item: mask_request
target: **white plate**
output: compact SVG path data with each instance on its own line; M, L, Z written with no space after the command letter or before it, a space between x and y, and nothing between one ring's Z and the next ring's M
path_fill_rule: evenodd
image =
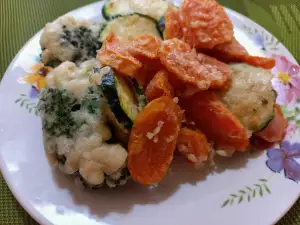
M207 176L202 175L201 171L191 170L186 164L176 161L164 181L156 188L148 188L137 184L131 183L119 189L105 189L91 192L77 189L72 178L63 175L55 170L51 170L44 153L40 120L34 113L36 99L27 98L31 89L30 85L17 82L18 78L24 76L39 55L40 51L39 43L40 31L25 45L10 65L1 83L0 94L0 162L1 170L11 190L20 203L39 223L47 225L93 225L97 224L128 225L138 224L149 225L187 225L198 224L213 225L217 224L228 225L261 225L273 224L283 216L299 197L300 189L299 183L286 178L283 170L291 172L287 165L293 161L294 176L300 173L299 167L296 161L300 156L288 154L288 158L271 159L270 163L283 162L285 166L280 173L274 173L265 165L268 158L267 151L254 154L248 154L238 155L231 159L227 159L220 163L220 169ZM231 10L226 9L234 24L236 38L254 55L268 55L275 54L279 55L277 69L287 73L288 69L281 66L288 66L297 70L298 66L291 67L295 60L285 47L278 43L276 39L261 27L243 16ZM75 18L84 18L94 21L100 21L102 1L70 12ZM284 107L286 115L290 121L289 133L287 140L291 142L300 138L300 133L298 129L296 105L292 103L289 107ZM274 71L274 81L278 83L277 71ZM279 98L285 97L279 93ZM292 86L280 86L284 88ZM289 65L286 59L290 61Z

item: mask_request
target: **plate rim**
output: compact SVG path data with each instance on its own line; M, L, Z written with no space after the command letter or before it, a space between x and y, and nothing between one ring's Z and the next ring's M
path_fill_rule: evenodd
M37 210L33 206L30 202L23 201L23 198L17 192L11 183L9 178L9 171L5 169L2 156L0 158L0 171L9 189L13 195L15 199L22 207L28 214L31 217L37 222L42 225L55 225ZM4 74L0 83L0 91L4 82L1 81L9 78L7 74L12 68L18 58L23 52L27 45L42 32L43 28L42 28L33 35L29 40L25 42L21 48L11 61ZM261 25L257 23L253 20L246 16L232 9L223 6L225 10L238 19L241 19L253 24L266 32L277 39L274 35ZM285 216L300 198L300 191L295 198L283 212L275 218L272 224L276 224L279 220ZM88 4L78 8L72 10L58 17L63 16L69 14L74 14L79 11L85 8L93 7L101 2L106 0L100 0L100 1ZM294 63L298 64L297 60L295 59L293 54L280 42L280 45L288 52L290 57L294 62Z

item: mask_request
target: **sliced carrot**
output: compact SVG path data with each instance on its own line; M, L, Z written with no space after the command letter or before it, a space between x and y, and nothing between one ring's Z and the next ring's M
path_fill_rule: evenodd
M183 36L179 18L179 12L178 10L171 6L170 5L166 13L165 14L165 24L164 39L169 39L176 38L181 39Z
M208 138L209 140L213 141L216 149L225 150L245 151L249 143L249 141L246 128L243 126L236 116L233 115L214 92L210 91L205 91L203 92L199 92L192 96L188 98L182 99L181 98L179 102L181 106L185 111L185 114L188 120L194 122L196 127L202 131Z
M147 58L152 59L158 58L158 50L160 46L160 41L156 36L152 35L144 35L136 37L132 42L131 42L127 45L127 49L132 56L137 57L142 56Z
M161 181L165 175L173 158L173 154L176 147L176 143L180 128L182 117L182 113L180 107L173 102L172 98L168 97L161 97L150 102L141 112L136 119L132 128L128 148L129 153L128 158L128 167L133 179L142 184L149 185Z
M180 80L183 85L189 85L195 87L198 91L203 90L207 90L209 87L214 88L222 88L226 83L228 78L228 74L224 72L222 68L220 70L219 67L221 63L216 63L217 60L205 59L206 56L202 54L201 56L197 55L195 49L191 49L189 45L182 41L178 39L174 38L169 40L163 41L159 51L161 63L172 73L176 76L177 80Z
M132 77L133 77L142 66L141 62L134 57L128 52L124 46L122 46L116 36L112 33L106 38L101 48L97 53L97 57L102 65L106 65L110 66L115 69L118 73Z
M150 82L147 87L145 93L146 96L149 102L157 98L164 96L168 96L172 98L174 97L174 89L168 80L168 73L166 70L162 70L158 72Z
M234 62L244 62L246 57L248 57L248 53L246 49L234 38L231 42L222 44L216 46L212 49L206 50L204 52L222 61L227 63Z
M287 126L288 126L288 122L287 121L284 117L280 107L281 106L275 105L275 114L274 118L270 121L267 127L261 131L255 134L257 136L269 142L279 142L284 138Z
M250 139L250 143L252 147L256 150L266 150L270 148L274 145L274 143L268 142L260 137L256 135L253 135Z
M207 140L205 135L202 132L183 127L180 130L179 136L177 142L177 148L178 150L192 165L197 166L208 160L208 157L211 150L210 146Z
M222 61L227 63L234 62L244 62L254 66L261 67L265 69L272 69L275 65L276 64L275 59L255 56L250 56L246 49L234 38L231 42L218 45L213 48L214 49L203 50L206 54L210 55Z
M183 33L184 40L192 46L198 48L210 49L219 44L230 42L233 38L233 26L228 16L223 7L218 4L215 0L184 0L184 1L180 9L180 21Z
M142 86L143 86L144 90L145 90L149 83L153 78L157 72L165 68L161 63L159 59L152 59L154 60L143 58L142 60L140 57L140 59L143 64L142 69L141 67L137 73L136 73L135 77Z
M253 66L265 68L263 69L272 69L276 64L276 62L274 58L269 58L254 56L248 56L245 61L246 62L251 65Z
M197 57L198 61L203 65L204 65L208 68L209 74L209 78L211 81L210 89L221 89L228 86L231 82L230 69L228 65L216 59L206 55L199 53L198 52Z

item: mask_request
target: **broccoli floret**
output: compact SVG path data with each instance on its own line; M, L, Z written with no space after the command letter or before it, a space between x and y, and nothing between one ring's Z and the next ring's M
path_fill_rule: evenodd
M40 100L38 105L38 109L41 114L44 117L42 121L43 129L45 131L52 136L59 136L64 135L68 137L72 137L72 135L76 129L76 124L73 117L71 116L72 102L66 90L62 89L54 89L51 88L44 90L41 94Z
M89 87L87 93L82 99L78 99L71 95L64 89L57 89L49 88L42 91L38 105L38 109L42 117L42 122L43 130L51 136L57 137L61 136L65 136L69 138L72 138L77 130L86 122L84 117L77 117L78 113L88 113L95 117L99 116L100 110L100 89L95 85Z

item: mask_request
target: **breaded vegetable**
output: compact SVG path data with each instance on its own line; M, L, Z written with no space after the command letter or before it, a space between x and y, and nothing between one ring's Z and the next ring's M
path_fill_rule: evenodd
M275 65L275 59L255 56L250 56L246 49L234 38L231 42L222 44L216 46L212 49L207 50L203 50L206 51L204 52L222 61L227 63L236 62L244 62L256 67L261 67L265 69L272 69Z
M205 50L205 54L206 53L222 61L227 63L234 62L243 62L248 55L248 53L246 49L234 38L231 42L218 45L213 48L214 49Z
M209 140L213 141L216 149L227 150L241 151L245 151L249 143L247 131L245 127L241 123L228 109L221 101L219 97L213 92L209 91L205 91L203 92L199 92L191 97L179 100L180 106L185 110L185 114L188 120L195 122L195 127L201 130L207 136Z
M162 70L157 73L147 86L145 94L148 101L151 101L157 98L164 96L168 96L172 98L174 97L174 89L168 80L168 72L164 70Z
M115 69L118 73L132 77L133 77L142 66L141 62L139 61L128 52L120 43L116 36L112 33L111 33L104 42L101 49L98 51L97 56L101 64L105 65L110 66Z
M142 184L149 185L160 182L166 174L172 160L181 123L181 110L179 106L173 102L172 98L168 97L161 97L149 103L138 116L135 122L131 132L128 148L129 153L128 158L128 167L133 179Z
M211 83L210 88L215 89L220 89L224 88L226 81L228 81L227 83L229 86L230 82L230 69L228 65L216 59L206 55L199 53L197 55L197 59L202 65L206 65L206 68L207 66L209 72L212 72L208 75L210 75Z
M261 67L265 69L272 69L276 64L276 62L274 58L269 58L254 56L249 56L246 58L246 62L251 65L258 67Z
M177 148L180 153L193 165L195 166L199 166L208 160L211 149L206 137L202 132L183 127L180 130L179 136L177 142Z
M288 124L287 120L284 118L283 114L279 105L275 105L275 116L269 123L267 127L263 130L255 134L264 140L272 143L277 142L279 142L284 138Z
M159 53L161 62L166 68L176 76L177 80L180 80L183 85L189 85L195 87L199 91L206 90L210 88L222 88L226 83L228 79L228 75L227 70L224 74L223 68L219 68L221 63L216 60L208 59L203 54L198 56L195 50L190 47L189 45L182 41L175 38L168 40L162 42Z
M176 8L169 6L169 7L166 13L165 14L165 25L164 34L163 32L164 39L170 39L175 38L182 39L183 35L182 30L180 23L179 16L179 12Z
M136 38L129 44L128 43L127 49L131 55L135 56L133 57L138 57L140 56L152 59L158 58L158 52L160 45L160 41L156 36L152 35L143 35Z
M184 1L180 9L180 20L183 32L184 40L192 46L198 48L210 49L219 44L226 43L232 41L233 37L233 26L228 16L223 7L218 4L215 0L184 0Z

